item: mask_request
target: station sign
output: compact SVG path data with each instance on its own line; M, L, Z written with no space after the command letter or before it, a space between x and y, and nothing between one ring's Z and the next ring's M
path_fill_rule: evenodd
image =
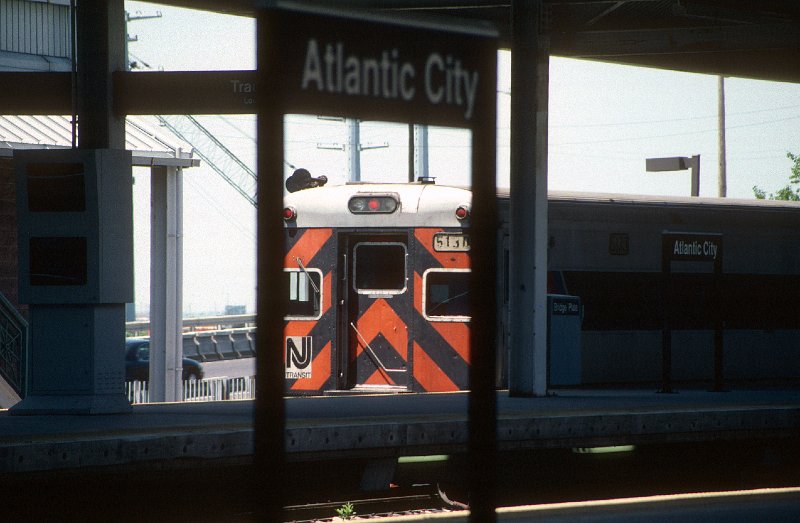
M662 272L663 276L661 293L663 302L662 306L663 316L662 339L662 385L661 392L672 392L672 340L673 318L676 309L681 306L675 286L671 267L673 262L704 262L713 264L713 278L706 290L710 300L707 305L711 309L714 320L714 391L724 391L723 367L723 299L721 291L723 244L722 234L663 231L662 236Z
M245 70L230 70L228 71L163 71L140 72L118 71L113 74L115 112L120 115L181 114L252 114L256 112L256 94L257 72Z
M706 261L710 262L721 263L722 257L722 235L717 233L694 233L664 232L662 235L662 246L664 259L671 261Z
M269 13L266 30L272 41L281 45L270 54L269 83L281 85L285 113L329 114L334 107L338 114L347 114L358 118L470 127L481 119L481 105L494 98L496 86L496 36L494 31L430 23L416 25L396 16L335 11L283 10L277 9Z
M567 297L551 296L551 314L558 316L577 316L581 314L579 298L571 296Z

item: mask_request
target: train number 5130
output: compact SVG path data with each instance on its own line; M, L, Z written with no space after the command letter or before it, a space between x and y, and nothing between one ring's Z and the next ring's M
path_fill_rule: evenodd
M440 252L466 252L470 250L470 241L469 236L464 234L442 233L434 234L433 243L434 250Z

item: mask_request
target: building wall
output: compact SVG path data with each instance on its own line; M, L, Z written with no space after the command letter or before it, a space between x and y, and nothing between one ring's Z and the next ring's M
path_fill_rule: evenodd
M11 71L43 71L51 70L58 71L69 70L72 53L70 12L69 1L61 0L36 1L32 0L0 0L0 70Z

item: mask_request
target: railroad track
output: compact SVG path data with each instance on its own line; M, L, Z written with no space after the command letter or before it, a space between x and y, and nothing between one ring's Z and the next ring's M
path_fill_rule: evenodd
M390 496L353 499L294 505L285 507L285 515L288 521L295 523L307 523L332 521L338 515L337 511L349 504L353 516L361 520L366 519L411 514L445 512L469 508L461 503L449 500L445 494L434 485L423 492L408 493L407 489Z

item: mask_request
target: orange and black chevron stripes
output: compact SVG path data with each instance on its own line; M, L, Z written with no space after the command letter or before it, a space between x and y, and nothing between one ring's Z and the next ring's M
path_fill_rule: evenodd
M467 268L470 266L469 261L469 254L465 252L438 252L434 250L433 243L434 234L444 231L440 228L417 228L414 232L418 244L424 247L439 263L442 268ZM417 267L416 270L421 273L428 267Z
M284 330L284 336L307 336L317 324L317 320L294 320L286 323Z
M335 326L336 319L333 310L336 268L334 264L336 254L332 228L287 231L285 239L287 250L283 266L288 269L299 270L306 267L312 274L322 272L321 291L321 300L317 319L312 317L288 320L285 324L284 333L284 358L287 367L286 390L288 394L302 394L317 393L335 387L335 375L333 371L334 353L336 349ZM295 347L304 346L311 348L311 361L299 372L295 367L299 362L288 354L291 337Z
M288 320L285 328L286 346L292 348L291 357L287 354L287 392L291 394L318 393L341 386L375 385L406 386L415 391L454 391L468 388L470 327L465 315L453 312L449 318L443 306L432 319L425 315L426 292L433 303L450 292L455 299L463 294L463 278L448 278L446 274L461 275L470 267L470 252L438 252L433 248L436 233L463 233L456 229L428 227L412 230L389 230L372 233L326 229L295 230L287 234L286 268L297 270L301 266L322 273L322 298L318 319L304 318ZM394 247L383 251L393 256L397 245L405 245L407 287L392 287L382 295L381 286L373 293L357 283L355 257L357 246L367 244L376 252L375 246L383 243ZM310 348L313 355L307 368L295 355L295 347ZM376 257L375 268L391 261Z
M284 265L287 268L297 268L297 261L298 257L306 266L309 262L320 251L333 233L332 229L325 228L323 229L308 229L304 231L299 239L294 244L286 255Z
M417 342L413 342L414 379L426 392L441 392L458 390L459 388L448 376L436 362L432 360Z
M469 327L467 323L459 322L431 322L431 326L437 331L453 350L459 354L464 362L470 363L469 344Z
M364 384L369 385L396 385L396 382L391 378L391 374L387 373L380 369L377 369L370 377L364 380Z
M378 299L362 314L357 323L357 327L361 335L369 344L380 334L391 346L404 361L408 361L408 328L405 322L384 299ZM358 342L357 356L364 350L363 342L360 338Z
M414 283L413 281L414 296L413 298L415 311L421 316L425 314L423 312L422 293L422 276L418 273L414 271Z
M425 288L423 274L429 269L466 269L470 267L469 254L460 252L436 252L433 248L433 236L444 229L427 228L415 230L416 245L414 262L413 301L415 314L412 365L415 386L425 391L455 391L468 387L467 377L470 358L469 351L469 323L465 321L441 319L426 319L424 304Z

